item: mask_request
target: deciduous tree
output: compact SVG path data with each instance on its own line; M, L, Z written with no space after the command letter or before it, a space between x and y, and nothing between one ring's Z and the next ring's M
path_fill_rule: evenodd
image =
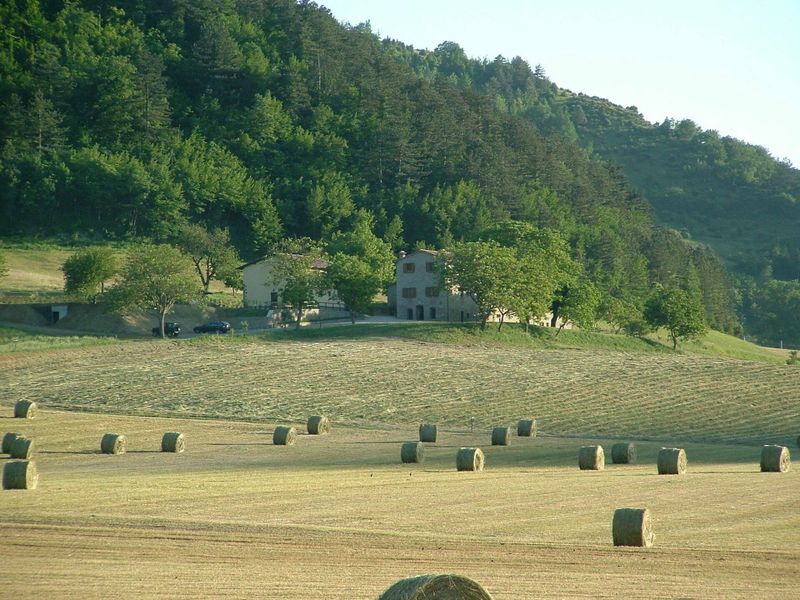
M105 283L116 275L119 269L116 255L113 249L107 248L89 248L75 253L66 260L62 267L65 282L64 291L68 294L72 294L86 299L95 304L99 295L104 292Z
M190 258L177 248L166 244L158 245L143 245L130 251L121 273L121 280L109 293L110 307L117 312L124 312L133 308L154 310L158 312L162 337L164 337L164 327L166 316L178 302L188 302L198 297L200 292Z
M697 338L706 333L707 327L704 319L702 303L682 289L676 287L668 288L658 285L655 292L647 302L645 308L645 320L654 328L663 327L667 329L669 336L673 343L673 350L677 348L678 341Z
M283 241L278 247L275 257L271 283L280 287L280 297L283 303L289 306L295 317L295 327L299 328L302 317L307 307L316 302L317 295L325 291L325 276L322 268L325 263L323 251L317 243L308 238L301 238Z

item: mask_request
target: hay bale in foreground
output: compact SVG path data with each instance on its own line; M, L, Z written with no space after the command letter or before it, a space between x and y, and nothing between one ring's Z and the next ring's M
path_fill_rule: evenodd
M760 464L761 472L786 472L790 470L790 453L788 448L784 446L774 445L764 445L762 448Z
M33 440L23 436L17 436L11 444L9 452L10 457L14 459L30 459L33 453L34 448L34 444Z
M635 444L627 442L620 443L617 443L612 446L612 462L615 464L631 464L636 462L637 454Z
M185 451L185 439L183 434L179 432L165 432L162 438L161 447L161 452L181 453Z
M492 432L491 441L493 446L508 446L510 443L511 435L509 427L504 427L495 427Z
M113 433L106 433L101 440L101 452L105 454L111 454L115 455L124 454L126 451L126 438L124 435Z
M658 474L673 474L682 475L686 473L687 465L687 459L685 451L681 448L662 448L659 452L657 460Z
M427 442L436 443L438 436L438 425L429 423L424 423L419 426L419 440L422 442Z
M2 448L1 450L4 455L10 453L11 445L16 438L20 436L20 434L13 432L5 433L2 439Z
M326 416L311 416L307 422L307 433L314 435L321 435L328 434L331 429L330 419Z
M14 409L14 418L34 418L36 414L37 410L37 406L35 402L26 400L21 400L16 403Z
M277 426L274 431L273 436L273 443L276 445L294 445L297 437L296 429L291 426Z
M6 463L3 470L3 482L2 480L3 489L26 489L31 490L36 488L38 484L38 472L34 461L25 460L19 461L11 461Z
M520 437L536 437L537 433L537 427L535 419L523 419L518 422L517 429L517 435Z
M612 521L613 543L616 546L632 546L648 548L652 546L654 535L651 524L649 512L647 508L620 508L615 510Z
M488 592L478 583L468 578L458 575L441 575L431 574L412 577L398 581L381 594L378 600L493 600Z
M604 470L605 461L603 447L598 445L599 446L584 446L580 448L579 455L579 468L582 470Z
M485 461L483 451L479 448L475 448L461 447L457 454L457 471L483 471Z
M422 442L412 441L414 442L406 442L401 445L401 459L402 463L422 463L424 460L424 446Z

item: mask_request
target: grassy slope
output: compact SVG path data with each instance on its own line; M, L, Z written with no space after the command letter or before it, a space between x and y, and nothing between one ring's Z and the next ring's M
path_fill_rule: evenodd
M380 427L434 420L455 428L488 427L533 415L547 434L575 436L630 437L638 439L711 440L756 443L793 441L800 430L800 406L794 399L800 384L798 367L691 354L675 354L654 343L620 338L619 344L638 344L651 351L611 350L604 348L540 348L535 344L552 344L554 340L523 337L510 331L514 344L478 335L472 328L403 326L367 328L344 327L241 338L207 338L186 342L141 342L55 352L45 360L32 353L15 358L0 400L31 398L46 406L113 413L256 419L297 419L322 410L338 422ZM614 337L575 333L582 338L593 338L598 346ZM450 343L430 343L435 338L446 338ZM562 337L560 343L570 344L570 336Z

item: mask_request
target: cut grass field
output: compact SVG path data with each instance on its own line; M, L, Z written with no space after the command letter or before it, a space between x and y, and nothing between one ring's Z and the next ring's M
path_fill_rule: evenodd
M137 415L248 419L252 420L299 419L313 413L324 413L340 424L378 427L431 421L462 429L514 424L521 417L535 416L543 432L563 436L623 437L745 443L791 443L800 430L800 404L796 399L800 375L798 367L667 352L617 352L605 350L544 349L479 343L468 347L390 337L345 337L348 327L341 327L334 338L287 339L270 336L243 338L207 338L184 342L140 342L73 349L50 353L19 353L0 358L7 375L0 401L29 399L51 408Z
M148 418L43 411L35 421L0 420L37 440L40 484L35 492L0 492L2 522L0 578L9 597L221 597L372 599L398 578L426 572L460 572L480 582L499 600L534 598L788 598L794 593L800 572L800 515L796 510L797 472L779 475L758 472L758 446L687 443L689 473L682 477L657 476L654 462L660 443L641 442L638 465L608 465L604 472L580 472L577 467L578 448L597 439L514 438L510 447L490 447L488 430L469 432L442 428L438 444L428 447L424 465L400 465L400 443L416 437L416 427L337 428L328 436L301 435L295 447L273 446L270 435L277 422L254 423ZM656 545L648 551L612 547L611 518L615 507L648 506L655 521ZM455 450L466 445L484 448L487 467L483 473L456 473ZM126 434L129 452L121 456L99 455L99 439L107 430ZM157 452L163 431L183 431L188 449L182 456Z

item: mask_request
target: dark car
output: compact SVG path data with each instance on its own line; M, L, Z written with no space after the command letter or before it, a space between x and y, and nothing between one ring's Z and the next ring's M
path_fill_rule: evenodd
M165 336L170 337L177 337L181 331L181 327L179 323L175 322L164 322L164 332ZM161 333L160 326L152 328L152 332L153 336L160 337Z
M230 323L223 321L213 321L192 328L195 333L220 333L224 334L228 333L231 329Z

